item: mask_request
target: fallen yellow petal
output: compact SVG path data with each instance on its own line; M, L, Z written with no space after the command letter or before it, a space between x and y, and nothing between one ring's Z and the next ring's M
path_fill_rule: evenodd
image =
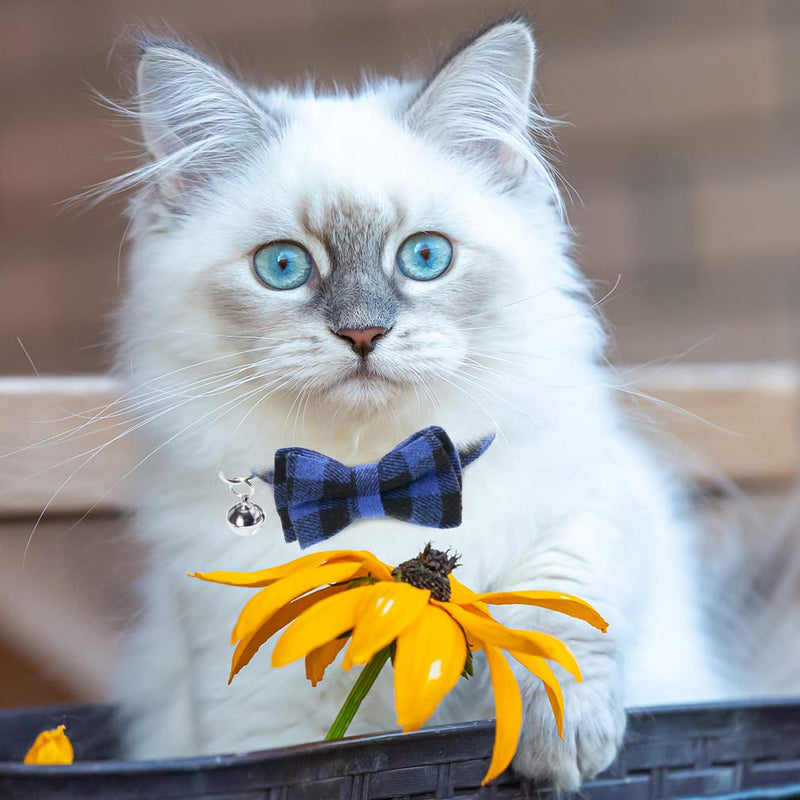
M397 637L394 668L395 703L398 723L404 731L417 730L430 718L443 698L454 686L463 671L467 654L467 647L462 629L444 610L430 604L413 624Z
M347 642L347 637L341 637L326 643L308 653L305 658L305 662L306 676L314 687L322 680L325 670L335 659Z
M518 651L555 661L580 681L581 673L575 658L566 646L558 639L545 633L507 628L484 614L472 612L454 604L431 601L446 610L463 627L471 644L474 644L473 637L485 645L491 645L510 651Z
M491 646L485 646L485 651L490 670L495 705L496 727L494 746L489 768L482 782L482 786L502 773L509 765L516 751L522 724L522 703L519 688L512 670L501 650Z
M326 597L347 590L346 586L335 585L326 587L315 592L301 596L278 610L264 621L261 626L239 640L233 655L228 683L230 684L233 678L243 667L247 665L261 646L278 631L290 623L308 608Z
M24 764L34 765L43 765L72 764L74 757L73 747L65 732L65 725L61 724L55 729L46 730L40 733L24 757Z
M369 591L364 593L362 603L358 610L358 620L354 629L349 647L342 664L343 669L348 670L355 664L364 664L370 660L374 654L389 644L421 615L428 604L430 591L417 588L407 583L382 581L369 587Z
M232 634L232 641L236 641L255 631L263 622L282 607L298 597L314 589L348 580L360 570L360 563L344 562L335 564L309 568L290 574L262 589L247 602L240 613Z
M349 631L355 626L358 618L358 609L365 593L369 591L370 586L361 586L334 595L318 602L302 613L286 630L276 644L272 656L272 666L281 667L306 655L313 650Z
M543 591L512 591L477 594L474 599L492 605L505 605L512 604L531 605L546 608L574 617L582 619L605 633L608 625L605 619L587 602L575 596L559 592Z

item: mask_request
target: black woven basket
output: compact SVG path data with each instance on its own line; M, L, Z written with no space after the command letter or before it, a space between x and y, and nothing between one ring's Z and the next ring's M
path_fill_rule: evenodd
M236 755L149 762L114 761L118 743L113 706L29 709L0 712L0 799L5 800L237 800L468 800L552 797L552 792L505 774L485 788L479 783L487 768L493 741L493 722L477 722L441 727L404 735L391 733ZM589 800L644 800L716 796L754 800L800 798L800 700L791 701L632 710L625 745L613 767L585 786L580 796ZM23 754L40 730L65 722L76 750L76 763L70 766L22 766Z

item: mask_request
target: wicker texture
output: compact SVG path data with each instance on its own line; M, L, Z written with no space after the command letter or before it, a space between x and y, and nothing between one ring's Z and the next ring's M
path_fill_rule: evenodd
M491 753L493 723L478 722L427 730L407 735L387 734L235 756L156 762L80 761L70 767L24 767L19 763L30 739L42 728L66 720L79 759L110 759L116 751L113 708L98 706L78 709L38 709L4 712L0 716L0 760L0 796L5 800L101 800L201 800L482 800L529 800L553 796L552 792L518 780L509 772L487 787L479 787ZM585 786L581 796L589 800L649 800L720 795L758 800L762 798L800 798L800 701L637 710L631 712L625 746L611 770Z

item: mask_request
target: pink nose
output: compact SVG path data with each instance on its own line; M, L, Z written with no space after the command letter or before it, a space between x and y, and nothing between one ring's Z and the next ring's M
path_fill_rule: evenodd
M387 333L387 329L382 327L371 327L362 330L356 329L343 329L335 331L335 335L343 339L348 340L352 349L360 356L365 357L374 350L377 341Z

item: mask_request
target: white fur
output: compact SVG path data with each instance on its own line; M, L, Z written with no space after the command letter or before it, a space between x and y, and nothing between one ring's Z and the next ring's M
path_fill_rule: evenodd
M330 541L330 547L368 549L391 564L410 558L428 541L462 554L458 578L478 590L509 588L563 589L592 601L611 623L607 636L551 613L509 608L497 615L519 627L542 627L566 638L584 672L582 685L565 676L566 742L559 742L541 688L521 673L526 718L516 766L567 788L608 765L623 735L623 705L717 699L731 690L715 680L692 573L694 532L679 519L671 481L619 416L612 372L599 364L605 336L586 298L585 286L566 256L569 242L550 188L523 135L509 122L497 136L458 106L463 120L501 143L501 170L515 154L511 179L529 167L521 188L511 189L483 171L438 136L441 119L407 125L398 111L417 88L389 82L366 87L361 94L320 97L274 92L260 99L290 123L279 138L268 131L239 168L208 177L205 190L177 216L170 212L164 182L199 170L173 155L169 172L136 203L127 295L120 317L118 370L130 387L128 402L140 417L149 455L137 472L140 488L131 532L151 549L150 565L141 587L143 609L118 684L132 716L129 741L136 756L170 756L245 750L322 738L354 676L332 668L315 690L306 683L301 664L272 671L267 647L228 687L229 632L249 592L187 579L187 570L249 570L284 562L300 554L285 544L266 486L258 494L269 512L264 531L248 540L228 533L223 519L232 499L216 477L218 467L235 474L268 463L277 447L300 444L353 464L373 461L414 430L440 424L460 443L495 429L497 442L464 475L464 525L451 531L425 529L388 520L360 521ZM417 230L445 231L456 244L456 265L438 281L403 284L403 290L424 302L399 320L370 358L388 380L341 379L357 357L318 321L299 312L311 288L271 293L254 279L246 253L265 241L286 238L305 241L324 276L329 268L323 247L303 233L297 214L307 204L311 217L344 200L380 210L402 202L407 220L387 241L384 269L391 270L398 243ZM437 712L434 723L494 716L480 660L475 680L462 683ZM390 683L386 679L355 720L352 732L394 728ZM530 36L520 23L505 23L514 48ZM488 84L503 85L504 50L496 59ZM470 292L471 312L452 313L464 292Z

